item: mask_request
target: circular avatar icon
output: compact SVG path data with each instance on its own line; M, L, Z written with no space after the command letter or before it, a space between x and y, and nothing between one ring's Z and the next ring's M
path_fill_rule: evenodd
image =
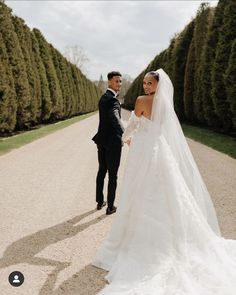
M15 287L18 287L22 285L24 281L24 276L21 272L17 271L15 271L11 273L10 274L8 279L10 284Z

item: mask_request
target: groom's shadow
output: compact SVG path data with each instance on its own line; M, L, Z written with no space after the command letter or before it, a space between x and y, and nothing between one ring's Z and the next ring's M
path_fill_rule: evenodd
M46 281L44 285L40 290L39 295L69 295L94 295L104 288L107 282L104 277L107 273L106 271L95 267L91 265L86 265L85 267L71 277L65 281L60 285L59 285L57 289L54 289L56 282L57 277L57 273L53 273Z
M84 218L96 212L98 210L94 209L66 221L57 225L39 231L30 235L24 237L14 242L7 247L3 255L0 259L0 269L6 267L17 264L22 263L27 263L32 265L36 265L51 266L55 267L53 271L49 276L47 280L47 285L50 280L54 281L60 271L61 271L70 265L70 262L63 262L51 259L44 258L40 257L36 257L36 254L42 251L42 250L50 245L74 236L88 227L97 223L104 219L106 216L105 214L82 224L77 224Z

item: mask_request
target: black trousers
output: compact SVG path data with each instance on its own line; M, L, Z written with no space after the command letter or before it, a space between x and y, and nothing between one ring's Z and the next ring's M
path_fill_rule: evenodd
M116 146L111 148L107 148L100 145L97 145L98 151L98 155L99 169L97 174L96 183L96 201L98 204L102 204L104 200L103 187L104 189L104 180L107 172L108 170L108 178L109 176L108 183L107 198L108 208L112 208L114 203L117 184L117 177L118 169L120 164L121 152L121 146Z

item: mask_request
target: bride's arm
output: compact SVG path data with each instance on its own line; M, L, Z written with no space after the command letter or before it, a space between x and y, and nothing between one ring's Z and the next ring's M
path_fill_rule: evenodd
M122 137L123 142L128 143L129 143L131 139L135 133L139 125L140 119L141 116L143 111L142 106L142 101L140 97L138 97L135 104L135 110L131 112L130 118L129 118L127 127L126 127Z

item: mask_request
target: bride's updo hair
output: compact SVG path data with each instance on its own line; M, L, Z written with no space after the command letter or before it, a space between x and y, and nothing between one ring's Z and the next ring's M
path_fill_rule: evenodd
M149 72L145 75L150 75L154 77L157 81L158 83L159 79L159 73L158 73L155 71L151 71Z

